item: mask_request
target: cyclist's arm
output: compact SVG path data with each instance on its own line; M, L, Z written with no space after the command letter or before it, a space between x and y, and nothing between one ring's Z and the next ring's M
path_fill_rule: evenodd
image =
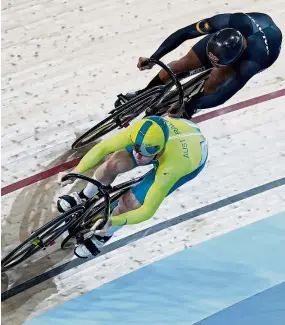
M96 145L90 150L87 153L81 160L73 172L79 173L83 173L89 169L95 166L107 155L111 153L122 149L131 144L130 139L130 135L132 126L127 128L114 135L108 139L103 141Z
M223 28L229 27L229 22L231 14L220 14L210 18L204 19L188 26L180 29L175 32L168 37L160 46L157 50L151 57L158 60L167 54L175 49L180 45L187 40L192 39L211 33L215 32Z
M119 226L125 224L135 224L140 223L150 218L154 215L156 211L167 195L170 190L176 182L178 180L176 176L170 173L167 173L167 171L162 171L164 172L156 175L155 180L153 184L150 188L147 193L143 204L140 208L112 217L112 226Z
M260 65L255 62L251 61L246 61L241 63L238 71L215 91L214 93L206 95L202 95L198 97L194 98L188 102L185 103L185 110L191 112L192 110L210 108L215 107L224 103L245 86L245 85L254 75L258 73L261 69Z

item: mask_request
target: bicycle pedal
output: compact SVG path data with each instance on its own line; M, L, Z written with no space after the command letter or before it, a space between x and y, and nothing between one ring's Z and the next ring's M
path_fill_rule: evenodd
M85 242L88 238L91 238L94 234L95 233L89 230L91 229L84 229L80 231L76 234L76 238L77 244L81 244Z

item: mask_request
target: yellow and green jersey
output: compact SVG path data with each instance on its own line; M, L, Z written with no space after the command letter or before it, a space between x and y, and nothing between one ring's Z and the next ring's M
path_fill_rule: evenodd
M152 217L165 198L179 187L197 176L203 168L206 162L208 153L207 142L197 125L187 120L166 117L165 120L169 128L170 134L163 153L158 158L150 163L155 167L148 172L143 181L132 188L132 191L141 204L140 208L112 217L112 225L135 224L146 220ZM136 126L136 122L134 124L96 145L84 156L77 167L78 173L83 173L90 168L98 164L107 154L126 148L132 157L132 144L130 138L132 131Z

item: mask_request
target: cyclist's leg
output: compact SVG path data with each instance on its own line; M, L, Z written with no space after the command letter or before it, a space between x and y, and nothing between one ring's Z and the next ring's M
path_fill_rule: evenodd
M124 173L134 168L135 166L134 160L132 158L129 151L125 149L122 149L112 154L109 159L99 166L94 174L95 178L99 180L102 184L108 185L112 183L114 181L118 174Z
M154 178L154 169L151 169L140 183L132 187L132 190L127 192L121 199L117 201L112 204L111 209L113 215L117 215L131 210L136 209L141 206L142 202L142 197L144 197L147 191L153 182ZM125 148L128 152L133 161L134 168L139 166L134 157L133 152L133 146L129 146ZM143 166L149 165L154 163L151 161ZM142 191L142 187L144 190Z
M178 73L192 71L194 70L202 67L202 65L200 61L198 56L196 54L192 48L186 55L179 59L171 62L167 65L171 68L173 72ZM170 81L169 75L166 71L162 69L159 73L159 77L163 84L165 84Z
M176 73L186 72L195 70L196 69L200 68L203 66L200 61L198 56L196 54L192 48L186 55L179 59L171 62L168 64L171 69ZM138 92L142 92L153 87L160 85L167 84L170 80L168 73L163 69L150 81L150 83L144 88Z
M144 202L145 197L149 189L152 185L155 179L155 169L153 168L147 173L142 181L134 186L133 186L131 190L127 192L124 196L122 196L118 203L117 207L113 210L113 215L117 215L136 209L140 207Z
M97 168L93 176L93 178L97 180L101 183L105 185L110 185L115 179L118 175L129 171L138 166L133 156L132 151L132 146L125 147L126 148L113 153L109 159L107 160ZM83 191L83 193L87 198L91 198L98 192L98 188L94 185L89 183Z

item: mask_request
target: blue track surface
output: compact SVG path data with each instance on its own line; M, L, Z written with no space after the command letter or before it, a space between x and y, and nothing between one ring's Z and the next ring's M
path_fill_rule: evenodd
M281 297L285 302L284 284L277 286L285 281L285 213L271 217L242 228L178 253L111 282L86 294L68 302L25 324L32 325L68 324L93 325L138 325L142 324L165 325L188 325L198 322L199 325L241 325L270 324L279 325L276 316L283 320L282 324L285 324L284 307L280 301ZM264 307L262 311L268 310L267 317L260 317L256 309L262 303ZM236 315L240 316L249 323L237 322ZM262 324L259 319L265 320ZM266 290L274 286L271 290Z
M260 325L284 325L285 315L285 282L282 283L244 300L200 322L195 325L251 325L257 324Z

